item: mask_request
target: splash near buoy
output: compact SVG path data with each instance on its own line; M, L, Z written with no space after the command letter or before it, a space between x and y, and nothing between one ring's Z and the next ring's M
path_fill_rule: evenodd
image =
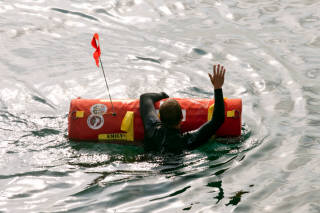
M112 103L108 100L102 99L83 99L79 98L71 100L68 121L68 136L71 140L94 141L106 141L114 143L120 143L136 145L140 144L144 137L144 129L139 110L139 100L113 100ZM213 112L214 106L214 100L210 99L200 99L178 98L173 98L178 101L182 108L183 116L181 127L181 132L191 131L196 129L214 116ZM241 125L242 103L241 99L225 99L225 121L216 133L215 136L226 136L235 137L241 135ZM157 111L164 100L161 100L154 105Z

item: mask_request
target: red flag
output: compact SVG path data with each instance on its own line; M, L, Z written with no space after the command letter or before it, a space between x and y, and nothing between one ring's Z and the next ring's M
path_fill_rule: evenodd
M92 39L91 43L92 47L96 49L96 50L93 54L93 56L96 62L97 67L99 67L99 58L101 54L100 45L99 39L99 35L96 33L95 33Z

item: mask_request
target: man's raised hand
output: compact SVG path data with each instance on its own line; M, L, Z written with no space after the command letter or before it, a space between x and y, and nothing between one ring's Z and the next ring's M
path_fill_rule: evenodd
M213 66L213 74L208 73L209 77L214 88L214 89L218 89L222 88L224 81L224 76L226 71L224 67L222 65L218 64Z

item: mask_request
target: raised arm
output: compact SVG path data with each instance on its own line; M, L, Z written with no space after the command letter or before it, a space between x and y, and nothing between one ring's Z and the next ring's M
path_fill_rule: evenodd
M205 143L211 138L224 122L225 116L224 104L222 88L224 82L225 68L222 66L218 65L214 65L213 68L213 74L208 73L209 75L210 80L214 88L214 92L215 100L213 116L211 120L207 122L198 129L195 131L188 133L190 138L187 143L187 148L189 149L193 149L198 147Z

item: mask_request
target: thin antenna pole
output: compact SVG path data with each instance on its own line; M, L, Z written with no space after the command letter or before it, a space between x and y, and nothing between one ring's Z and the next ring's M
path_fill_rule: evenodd
M112 114L113 116L117 116L116 115L113 104L111 96L109 89L109 88L106 77L102 62L101 58L99 55L99 59L103 73L104 78L107 89L109 96L110 101L112 106L112 112L113 110Z

